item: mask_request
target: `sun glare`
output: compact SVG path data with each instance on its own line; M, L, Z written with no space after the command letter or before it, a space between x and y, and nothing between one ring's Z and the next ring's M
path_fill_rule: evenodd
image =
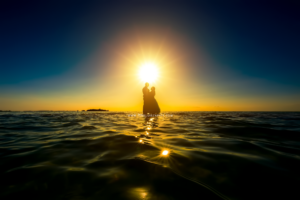
M169 152L168 150L164 150L162 153L162 155L166 156L170 153Z
M156 64L152 62L146 62L142 64L140 69L139 74L140 79L144 82L152 83L155 82L158 76L158 69Z

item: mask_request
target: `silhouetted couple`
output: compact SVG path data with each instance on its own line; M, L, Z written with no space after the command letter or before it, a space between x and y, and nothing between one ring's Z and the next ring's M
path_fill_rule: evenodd
M158 114L160 113L160 109L156 100L154 97L155 95L155 87L152 87L150 92L148 88L149 87L149 83L145 83L145 87L143 89L143 95L144 103L143 110L143 114Z

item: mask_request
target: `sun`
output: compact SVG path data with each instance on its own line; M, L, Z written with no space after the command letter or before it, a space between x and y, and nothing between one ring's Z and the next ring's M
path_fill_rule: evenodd
M156 81L158 77L158 68L156 63L148 61L149 62L144 62L141 66L139 72L139 76L141 80L141 81L145 82L152 83Z
M163 156L166 156L170 153L169 152L168 150L164 150L162 153Z

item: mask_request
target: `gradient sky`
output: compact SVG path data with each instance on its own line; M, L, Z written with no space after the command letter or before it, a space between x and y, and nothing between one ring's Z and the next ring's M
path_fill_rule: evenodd
M104 108L113 111L142 111L142 88L144 84L138 77L139 63L145 60L155 60L159 66L160 78L152 85L156 86L156 98L163 111L300 111L300 1L201 1L154 1L148 0L126 1L81 1L77 0L63 1L47 0L39 1L11 1L1 1L0 8L1 29L0 34L0 110L79 110L93 108Z

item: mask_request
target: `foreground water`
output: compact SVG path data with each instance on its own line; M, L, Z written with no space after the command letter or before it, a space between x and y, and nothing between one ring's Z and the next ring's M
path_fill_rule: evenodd
M0 199L7 199L27 198L34 199L183 199L270 199L274 198L289 199L295 199L298 195L300 176L299 170L300 158L300 113L224 112L181 112L165 113L158 117L145 118L138 113L128 112L117 113L105 112L1 112L0 120ZM167 151L168 155L162 155L162 151Z

